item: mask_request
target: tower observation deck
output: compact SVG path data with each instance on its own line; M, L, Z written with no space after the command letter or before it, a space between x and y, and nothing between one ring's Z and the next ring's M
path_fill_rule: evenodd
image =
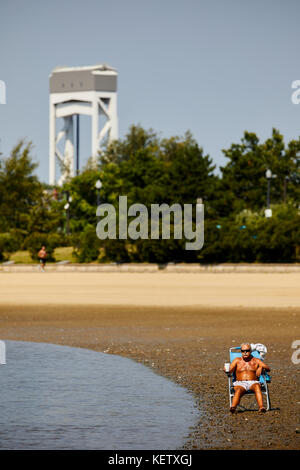
M56 67L50 75L49 122L49 183L62 185L67 178L75 175L79 170L79 114L91 116L91 139L92 159L96 162L98 153L106 139L113 140L118 138L117 99L117 70L105 64L80 67ZM57 118L63 118L64 122L62 130L57 133L56 128L56 122ZM74 122L76 116L76 156L74 149ZM64 139L64 153L59 152L58 143ZM60 174L58 179L56 162L59 161ZM100 126L100 115L104 116L104 124Z

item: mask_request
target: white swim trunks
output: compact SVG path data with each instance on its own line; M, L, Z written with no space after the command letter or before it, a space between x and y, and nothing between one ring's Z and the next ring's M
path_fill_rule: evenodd
M252 385L258 383L258 384L261 382L253 380L252 380L249 380L245 381L237 381L233 382L233 386L240 386L244 387L246 391L249 391Z

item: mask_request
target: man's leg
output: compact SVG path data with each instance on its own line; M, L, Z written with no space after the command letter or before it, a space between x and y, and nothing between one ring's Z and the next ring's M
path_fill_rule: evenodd
M236 386L235 388L234 386L235 394L233 398L230 410L233 414L235 412L236 408L238 405L242 396L243 396L245 392L245 388L241 386Z
M263 405L263 399L262 395L261 388L260 384L254 384L249 388L253 391L254 391L257 403L258 403L260 413L261 412L265 412L266 410Z

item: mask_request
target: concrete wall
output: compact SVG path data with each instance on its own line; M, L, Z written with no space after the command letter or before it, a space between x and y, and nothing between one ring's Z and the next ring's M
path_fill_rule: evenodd
M231 264L209 265L205 266L197 264L170 264L166 265L148 264L85 264L54 264L46 264L46 272L134 272L138 273L149 272L153 273L157 272L172 273L261 273L300 273L300 264L264 264ZM7 265L3 264L0 267L0 272L37 272L39 268L38 264L27 265L17 264L11 264Z

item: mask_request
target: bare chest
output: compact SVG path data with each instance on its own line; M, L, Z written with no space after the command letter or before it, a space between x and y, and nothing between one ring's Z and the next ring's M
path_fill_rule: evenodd
M243 360L240 360L237 365L237 371L241 372L246 371L256 371L257 367L257 363L255 359L250 360L252 361L247 362Z

